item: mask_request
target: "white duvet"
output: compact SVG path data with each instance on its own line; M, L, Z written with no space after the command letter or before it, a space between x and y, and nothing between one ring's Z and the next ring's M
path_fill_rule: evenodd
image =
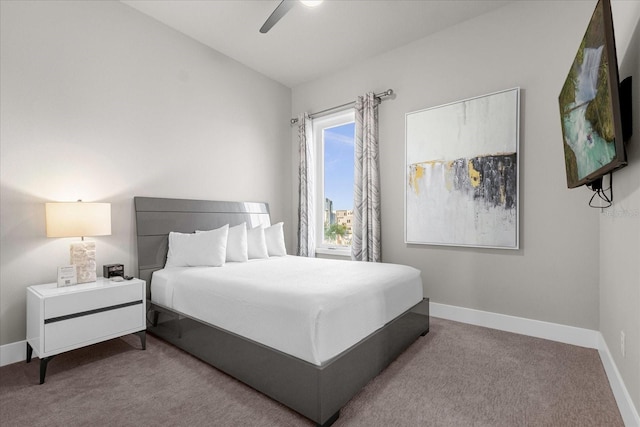
M151 287L152 301L314 364L321 365L378 329L422 300L423 292L420 271L411 267L393 264L345 261L289 256L253 260L242 263L228 263L221 267L171 267L154 272Z

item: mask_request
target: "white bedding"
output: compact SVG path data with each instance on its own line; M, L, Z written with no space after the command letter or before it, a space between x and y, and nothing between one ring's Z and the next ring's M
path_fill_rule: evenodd
M314 364L321 365L378 329L422 300L423 292L420 271L411 267L392 264L345 261L289 256L253 260L241 263L227 263L222 267L171 267L154 272L151 287L152 301Z

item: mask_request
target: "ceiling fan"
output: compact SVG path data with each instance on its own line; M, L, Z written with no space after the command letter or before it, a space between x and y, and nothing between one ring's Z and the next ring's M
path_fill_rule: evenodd
M306 6L310 7L314 7L319 5L324 0L282 0L280 3L267 19L263 25L260 29L260 33L267 33L283 16L299 2Z

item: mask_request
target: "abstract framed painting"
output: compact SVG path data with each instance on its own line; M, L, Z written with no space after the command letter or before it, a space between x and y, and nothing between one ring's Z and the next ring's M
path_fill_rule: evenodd
M405 118L406 143L405 148L405 242L411 244L424 244L509 249L519 249L519 116L520 88L515 88L408 113Z

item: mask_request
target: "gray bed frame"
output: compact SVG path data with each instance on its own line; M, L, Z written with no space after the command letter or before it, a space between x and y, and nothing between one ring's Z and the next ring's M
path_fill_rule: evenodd
M320 426L329 426L338 419L340 409L363 387L417 339L429 332L429 299L422 301L381 328L332 359L318 366L199 320L149 301L147 331L167 341L314 421ZM164 267L168 246L168 235L170 231L190 233L197 229L208 230L228 224L232 226L246 222L248 227L270 224L269 207L264 203L254 203L135 197L139 277L147 282L148 296L152 273Z

